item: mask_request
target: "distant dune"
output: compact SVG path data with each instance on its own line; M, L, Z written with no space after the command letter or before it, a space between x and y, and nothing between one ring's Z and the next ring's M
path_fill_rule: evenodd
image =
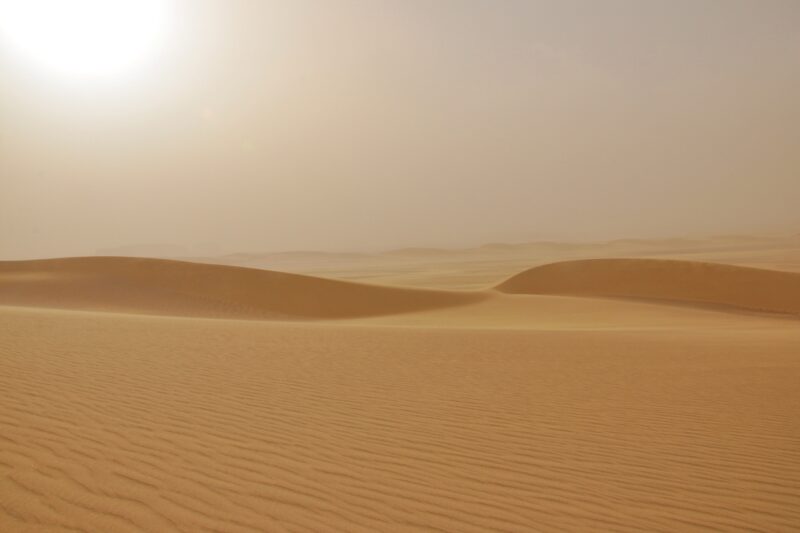
M149 257L168 258L185 257L191 254L189 247L173 244L141 244L135 245L98 249L96 254L103 256Z
M500 292L519 294L549 294L656 299L701 304L720 305L759 311L800 314L800 274L703 262L647 259L592 259L555 263L533 268L514 276L497 286Z
M698 238L626 239L604 242L570 242L548 241L520 242L494 242L475 247L455 248L408 248L364 253L303 250L280 252L219 253L186 255L155 253L148 256L213 264L255 268L330 278L406 287L463 290L478 290L497 283L527 268L556 262L597 258L651 258L704 261L787 271L800 272L800 241L792 236L753 236L732 238ZM105 253L100 255L145 257L139 250L129 248L117 253Z
M383 252L381 255L386 256L412 257L423 256L429 256L436 257L447 256L456 253L460 253L464 250L452 249L447 249L428 247L411 247L407 248L396 249Z
M342 318L401 313L471 303L487 297L483 294L385 287L254 269L156 259L105 257L91 257L28 261L0 262L0 304L7 305L181 316L250 318Z

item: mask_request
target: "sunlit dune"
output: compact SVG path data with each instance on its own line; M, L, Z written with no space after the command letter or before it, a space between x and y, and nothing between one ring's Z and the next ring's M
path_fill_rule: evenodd
M601 260L558 263L525 270L507 280L499 267L492 287L477 291L402 289L252 269L164 260L98 257L0 263L0 424L0 531L502 531L559 530L668 531L704 529L791 531L800 521L800 426L796 415L800 410L800 329L795 308L798 274L703 263L651 260Z

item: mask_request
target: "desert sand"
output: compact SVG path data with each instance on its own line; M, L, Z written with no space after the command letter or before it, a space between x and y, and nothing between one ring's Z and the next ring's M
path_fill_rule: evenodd
M245 255L188 262L161 259L101 257L0 262L0 531L456 531L797 531L800 520L800 239L727 238L710 240L622 241L592 245L541 243L489 246L466 250L404 250L378 254Z

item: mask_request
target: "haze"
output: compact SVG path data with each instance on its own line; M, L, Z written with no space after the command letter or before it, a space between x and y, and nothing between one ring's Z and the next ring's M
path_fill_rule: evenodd
M773 231L800 232L800 4L795 1L504 1L500 10L497 1L199 1L175 3L176 14L160 53L134 77L112 83L74 84L42 76L0 42L0 259L91 255L104 248L156 243L180 246L199 253L292 250L371 250L413 245L458 246L487 242L544 239L595 239Z

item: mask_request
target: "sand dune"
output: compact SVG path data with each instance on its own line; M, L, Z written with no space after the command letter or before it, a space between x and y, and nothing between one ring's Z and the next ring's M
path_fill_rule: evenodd
M452 307L483 303L482 310L490 309L496 323L505 320L520 324L515 316L531 317L553 324L544 314L559 315L567 308L598 309L596 304L563 303L542 299L525 302L502 300L497 303L498 295L492 291L466 291L415 289L373 285L255 269L156 259L96 257L0 263L0 305L6 305L194 317L268 319L331 319L376 317L426 311L426 317L453 315L487 317L473 307L462 312L450 311ZM513 276L496 286L497 292L510 294L632 298L728 307L770 313L800 314L800 274L700 262L642 259L603 259L562 262L533 268ZM635 307L637 314L648 314L647 308ZM597 323L597 313L581 314L595 317L588 321Z
M792 313L797 275L703 263L646 260L582 261L526 270L492 290L461 292L393 288L249 269L147 259L85 258L0 263L0 532L275 532L681 531L708 530L795 531L800 523L800 388L800 329L796 317L660 303L665 299ZM511 267L491 260L482 274L499 280Z
M0 305L8 305L198 317L273 318L340 318L400 313L446 306L461 305L485 298L482 294L385 287L262 270L157 259L99 257L28 261L0 262Z
M497 286L498 291L517 294L554 294L584 296L599 296L654 299L690 303L727 306L750 310L781 313L800 314L800 274L702 262L644 259L597 259L564 262L536 267L516 275Z

